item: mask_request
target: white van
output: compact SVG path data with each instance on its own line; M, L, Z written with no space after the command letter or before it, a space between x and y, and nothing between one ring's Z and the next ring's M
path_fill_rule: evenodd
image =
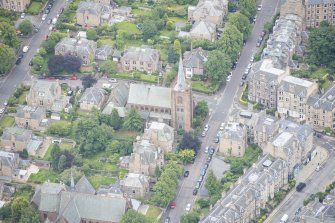
M289 216L286 214L284 214L281 219L280 222L280 223L284 223L288 222L288 220Z
M29 46L24 46L22 51L25 53L28 52L29 48Z

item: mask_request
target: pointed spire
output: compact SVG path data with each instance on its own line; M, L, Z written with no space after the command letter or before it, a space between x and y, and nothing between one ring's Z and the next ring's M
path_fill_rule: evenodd
M175 91L185 91L187 87L187 85L184 71L182 57L181 55L180 58L178 71L177 78L177 82L174 88Z

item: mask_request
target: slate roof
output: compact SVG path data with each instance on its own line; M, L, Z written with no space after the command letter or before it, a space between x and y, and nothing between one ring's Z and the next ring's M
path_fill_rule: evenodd
M204 68L204 63L207 61L208 57L208 51L206 50L204 50L200 47L189 51L187 51L184 53L184 57L183 62L184 68Z
M110 95L110 101L112 101L113 102L115 106L122 107L123 107L126 105L128 98L130 85L125 82L119 82L112 90Z
M155 86L146 85L142 84L130 84L129 94L128 99L128 104L155 106L156 107L167 108L171 108L171 88Z
M236 123L228 122L223 132L222 138L225 138L230 139L236 141L243 141L243 137L244 138L246 133L245 131L245 127L244 125L240 123Z
M45 109L41 107L38 107L22 106L21 105L17 107L17 111L15 115L16 117L23 118L25 117L25 113L29 113L29 115L31 119L40 120L44 118L45 114Z
M31 95L34 94L36 98L41 98L50 100L54 100L54 97L55 99L57 95L55 95L55 88L59 86L59 83L54 81L42 80L39 80L35 81L29 92L29 93L27 96L27 98L31 98ZM41 94L39 93L43 93L43 95Z
M272 60L268 59L265 59L255 63L254 64L252 67L250 74L250 80L257 81L261 81L269 83L278 84L279 82L278 78L283 74L285 73L285 70L279 69L277 69L274 65Z
M112 47L108 45L102 45L102 46L96 49L95 56L96 59L101 59L110 57L113 53L113 47Z
M32 135L32 131L30 130L25 129L16 127L12 127L4 129L3 134L1 138L1 139L6 140L11 140L11 137L14 136L14 139L17 141L25 142L30 140Z
M121 180L120 184L125 187L138 188L142 188L149 184L149 177L146 176L142 174L130 173L128 173L123 180Z
M333 85L329 90L322 95L317 95L309 97L307 101L307 105L312 106L317 109L320 109L328 111L333 111L335 107L335 85Z
M216 25L214 23L203 21L205 20L202 20L198 22L195 22L190 32L191 34L202 35L208 35L212 36L216 31Z
M204 13L209 16L220 16L224 14L224 12L221 5L214 3L218 3L220 1L205 0L203 1L199 1L199 2L195 9L195 13L198 12L200 13Z
M60 42L56 44L55 48L55 52L59 54L61 52L69 53L72 54L76 54L79 56L87 56L87 57L91 55L94 56L96 51L97 45L97 43L91 40L84 39L80 39L65 37Z
M300 97L306 97L308 93L309 88L313 86L314 83L310 81L299 78L298 78L291 76L286 76L281 82L278 89L279 91L281 90L285 92L289 92Z
M18 153L14 153L2 151L0 151L0 158L2 162L1 164L5 166L7 166L12 168L16 168L17 163L16 163L19 158L19 157Z
M142 140L134 144L133 153L132 153L130 158L130 162L133 162L135 158L135 154L139 154L140 155L140 159L142 164L147 165L153 164L157 162L158 158L160 158L162 152L159 148L152 144L147 140Z
M335 4L335 1L333 0L310 0L306 1L307 5L311 5L324 4Z
M93 87L89 87L91 88L87 88L81 97L79 102L81 103L85 103L97 105L104 99L105 95L105 90L99 88Z
M152 134L156 134L158 135L154 137L157 138L159 142L171 142L171 147L173 142L174 136L174 129L170 126L164 123L156 122L152 122L149 127L149 128L145 130L145 132L143 136L144 138L149 137L149 139Z
M139 47L130 47L127 49L125 51L122 57L123 60L138 61L150 63L157 63L159 60L159 51L155 49L153 49L147 46L142 46L141 48Z
M78 192L88 194L95 194L95 192L96 192L94 188L91 184L86 177L87 176L82 176L78 182L76 183L75 187L75 191Z
M78 8L76 12L79 13L85 13L83 12L87 11L91 14L97 15L101 15L100 14L102 10L102 5L94 2L87 1L83 1L79 3Z

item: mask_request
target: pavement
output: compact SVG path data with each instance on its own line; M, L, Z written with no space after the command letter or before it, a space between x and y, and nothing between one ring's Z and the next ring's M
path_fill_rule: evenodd
M280 0L268 0L257 4L262 4L263 6L262 10L258 12L257 19L251 34L246 43L241 53L241 55L236 68L233 72L232 78L216 95L208 97L204 95L198 94L195 95L196 100L208 100L210 111L208 122L209 126L210 126L206 137L202 138L202 148L194 164L187 165L185 169L190 171L189 177L185 178L180 181L180 185L177 191L177 195L175 200L177 205L176 209L167 209L162 218L162 222L164 222L165 218L170 217L170 222L175 223L180 222L182 215L186 213L185 209L187 204L189 203L193 204L200 192L196 197L192 194L196 183L200 175L201 168L205 164L207 155L203 151L206 146L213 146L217 147L217 145L213 143L214 136L216 136L218 130L221 122L225 122L232 107L234 98L239 96L242 89L240 86L241 79L245 69L248 65L252 54L257 51L256 42L266 22L271 20L275 13L280 3ZM200 193L202 190L205 180L204 180L201 186Z
M293 218L295 218L295 213L297 209L303 206L303 201L307 198L312 194L319 192L324 192L327 186L335 180L335 171L333 171L335 167L335 162L333 161L335 158L335 151L331 147L335 147L335 138L330 137L326 137L322 139L314 138L317 145L317 154L312 161L309 162L301 171L297 177L297 183L302 182L306 183L306 187L300 192L298 192L294 189L289 193L276 209L272 211L272 212L264 223L279 223L282 216L286 213L289 217L289 222L294 222ZM329 149L321 146L325 144L329 145ZM316 169L319 164L321 168L318 170Z
M45 21L41 21L42 14L36 17L40 19L34 19L34 24L41 30L37 33L36 33L31 37L25 40L25 44L29 46L29 50L24 56L21 63L18 65L14 65L9 74L0 78L0 105L2 105L15 91L20 85L22 83L31 79L30 72L30 68L29 63L36 53L46 35L50 34L49 25L45 22L50 18L55 18L61 8L65 7L66 1L64 0L57 0L52 8Z

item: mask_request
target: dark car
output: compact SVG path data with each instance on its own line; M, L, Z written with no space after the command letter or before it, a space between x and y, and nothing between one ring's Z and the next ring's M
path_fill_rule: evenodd
M184 173L184 177L188 177L190 172L189 171L185 171Z
M205 176L206 172L206 169L202 169L200 173L201 176Z
M206 163L204 166L205 169L208 169L209 165L209 164Z
M212 158L212 156L208 156L206 160L206 163L210 163L210 162Z
M47 24L51 24L52 23L52 19L50 17L47 22Z
M233 13L237 11L237 8L231 7L229 9L228 7L228 12L229 12Z
M50 12L49 8L48 10L47 8L45 11L45 14L49 14Z
M215 137L213 141L215 142L213 143L219 143L219 137Z
M32 66L33 65L33 61L32 60L29 62L29 66Z
M23 59L19 58L17 59L15 64L17 65L21 63L23 61L21 60Z
M306 186L306 184L301 182L300 182L296 188L297 193L298 192L301 192Z
M45 79L45 76L38 76L37 79Z
M244 81L247 77L247 75L245 74L244 75L243 73L242 78Z
M18 57L18 59L22 59L24 56L24 54L20 54Z
M198 189L194 189L193 191L193 195L197 195L198 191Z

